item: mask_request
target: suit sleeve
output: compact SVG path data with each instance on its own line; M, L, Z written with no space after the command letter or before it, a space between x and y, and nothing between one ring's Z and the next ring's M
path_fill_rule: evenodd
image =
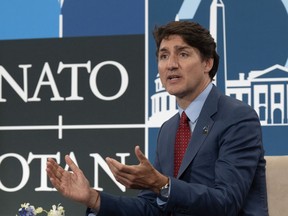
M155 197L151 196L153 193L149 191L144 191L137 197L130 197L118 196L109 194L102 192L100 193L101 199L101 206L99 211L96 216L108 215L127 216L137 215L138 216L150 216L161 215L156 203Z

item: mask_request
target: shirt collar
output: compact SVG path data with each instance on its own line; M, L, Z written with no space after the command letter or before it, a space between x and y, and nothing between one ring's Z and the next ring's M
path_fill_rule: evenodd
M202 93L195 98L186 109L185 112L189 119L191 123L195 124L199 116L205 101L209 94L213 86L213 84L211 83L209 83ZM180 117L184 110L178 106Z

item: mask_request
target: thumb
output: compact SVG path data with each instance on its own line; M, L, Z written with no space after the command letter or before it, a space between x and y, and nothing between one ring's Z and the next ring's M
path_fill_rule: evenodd
M140 149L141 148L137 145L135 148L135 154L141 164L142 163L144 162L148 160L147 159Z

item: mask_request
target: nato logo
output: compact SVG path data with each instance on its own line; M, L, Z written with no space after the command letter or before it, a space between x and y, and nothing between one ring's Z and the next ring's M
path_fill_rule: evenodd
M1 10L0 17L0 40L21 39L50 38L75 37L92 36L121 35L144 34L145 18L145 13L144 9L145 0L128 0L124 1L114 0L97 1L83 0L80 1L76 0L47 0L43 1L27 0L1 0L0 5Z
M211 34L217 43L217 51L220 56L220 62L218 71L214 83L225 94L243 101L252 106L258 114L263 130L264 143L267 154L288 154L288 146L284 145L285 135L285 129L287 132L288 120L288 18L288 0L267 0L262 2L245 0L243 1L234 1L214 0L210 1L192 0L184 0L175 13L162 19L167 19L167 22L173 20L192 20L197 22L209 29ZM150 96L150 113L148 121L151 128L158 127L166 120L172 116L177 112L177 108L174 96L169 95L162 86L158 74L154 80L154 87L155 91ZM154 20L162 20L158 16Z

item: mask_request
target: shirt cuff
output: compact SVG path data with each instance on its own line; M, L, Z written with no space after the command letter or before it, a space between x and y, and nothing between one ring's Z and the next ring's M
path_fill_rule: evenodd
M86 215L89 216L97 216L98 212L94 209L88 208L86 211Z

